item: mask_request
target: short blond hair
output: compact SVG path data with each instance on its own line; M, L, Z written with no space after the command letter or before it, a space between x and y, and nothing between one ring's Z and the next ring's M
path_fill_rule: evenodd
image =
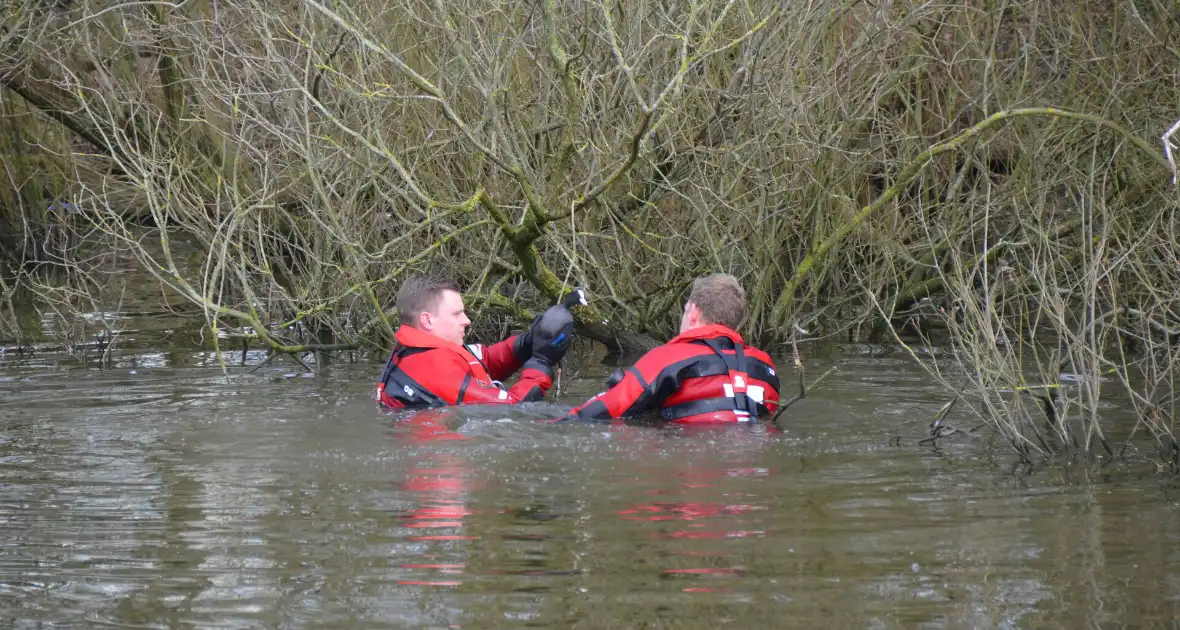
M746 315L747 306L746 293L736 278L732 275L719 273L698 278L693 282L692 289L687 301L695 305L700 310L702 318L709 324L720 324L735 330Z

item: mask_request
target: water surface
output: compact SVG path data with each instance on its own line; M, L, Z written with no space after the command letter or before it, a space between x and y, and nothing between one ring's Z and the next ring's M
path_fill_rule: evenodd
M337 364L308 379L290 362L227 379L203 352L126 352L105 369L49 358L0 359L0 627L387 628L647 627L1174 628L1180 611L1180 496L1172 478L1135 465L1015 471L1005 445L986 438L953 440L934 448L916 444L946 395L900 354L872 354L850 345L809 363L809 375L837 363L840 371L794 408L781 432L762 426L688 432L635 426L551 426L535 421L560 414L598 390L610 367L582 364L555 403L397 415L375 409L372 382L380 366Z

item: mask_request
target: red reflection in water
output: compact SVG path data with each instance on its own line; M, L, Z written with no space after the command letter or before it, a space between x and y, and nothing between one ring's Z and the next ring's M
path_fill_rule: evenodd
M448 453L429 453L422 456L408 472L407 480L395 486L410 493L417 499L418 507L401 517L402 525L410 530L425 530L422 534L407 536L407 540L439 542L473 540L479 537L463 533L464 518L472 513L466 502L472 487L473 472L464 456ZM399 438L418 443L426 443L467 439L467 437L450 429L447 424L456 419L456 411L451 409L421 411L395 423L399 431ZM433 570L447 574L462 573L465 565L461 563L406 563L401 568L417 570ZM448 580L400 580L399 584L427 586L459 586L463 582Z
M421 505L402 518L405 527L415 529L437 529L460 528L464 526L463 518L471 513L464 501L470 488L467 480L471 475L463 460L451 455L439 454L432 456L431 468L414 467L410 470L411 478L398 487L415 493L420 497ZM474 536L455 534L410 536L410 540L467 540L477 538Z
M395 426L405 432L398 437L414 442L431 442L443 440L464 440L470 438L449 428L448 423L457 419L454 409L444 408L442 409L429 409L418 411L403 419L395 421Z

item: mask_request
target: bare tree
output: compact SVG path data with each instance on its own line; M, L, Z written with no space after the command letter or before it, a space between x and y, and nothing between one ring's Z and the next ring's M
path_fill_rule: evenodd
M904 338L918 360L961 395L1022 452L1115 448L1100 420L1101 400L1117 382L1162 450L1170 444L1170 335L1177 329L1169 289L1176 195L1166 148L1180 87L1159 69L1175 67L1174 19L1160 3L1086 4L1064 13L1052 2L908 3L725 1L403 2L75 2L54 11L29 0L5 8L0 84L22 104L0 121L7 138L34 136L77 214L61 228L104 255L131 257L158 279L169 300L191 304L218 339L234 338L282 352L382 349L393 329L392 294L400 275L423 266L444 266L470 286L469 300L480 312L518 323L577 283L598 298L577 312L583 333L622 352L673 331L690 279L708 270L736 273L748 285L752 308L743 330L758 341L794 344L872 329ZM931 359L902 327L948 326L957 365ZM60 255L60 265L78 270L75 297L102 292L102 259ZM47 280L23 274L20 282L63 304ZM1078 383L1062 387L1060 363L1068 357ZM1143 340L1133 351L1119 349L1111 340Z

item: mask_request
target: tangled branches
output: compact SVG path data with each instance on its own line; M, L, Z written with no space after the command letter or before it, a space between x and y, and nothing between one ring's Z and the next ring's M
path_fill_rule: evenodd
M747 287L752 307L743 332L760 343L796 341L799 329L825 338L872 321L900 328L915 313L942 302L960 366L975 377L974 399L990 401L986 417L1024 453L1056 448L1053 443L1115 449L1095 419L1080 434L1065 429L1083 406L1096 419L1100 377L1119 384L1162 449L1170 443L1170 334L1177 329L1170 293L1176 196L1167 154L1143 138L1168 138L1180 87L1157 70L1175 66L1174 17L1154 2L1058 11L1052 2L944 3L618 2L357 1L71 3L63 9L23 0L2 9L0 82L5 92L1 158L12 192L0 198L0 248L19 270L3 278L65 305L102 292L111 259L131 260L158 279L169 305L188 304L214 333L226 332L278 352L383 349L393 329L392 295L400 276L413 268L444 267L470 288L469 303L510 323L577 283L599 297L577 313L583 333L623 353L670 333L689 281L707 270L735 273ZM1064 391L1048 428L1020 406L1028 361L1045 367L1035 383L1055 384L1063 358L1086 379ZM28 264L53 266L72 273L68 300ZM1147 339L1123 355L1107 350L1111 339ZM44 212L61 200L78 210L63 221ZM47 225L66 237L60 247L42 247ZM937 376L945 366L922 358Z

